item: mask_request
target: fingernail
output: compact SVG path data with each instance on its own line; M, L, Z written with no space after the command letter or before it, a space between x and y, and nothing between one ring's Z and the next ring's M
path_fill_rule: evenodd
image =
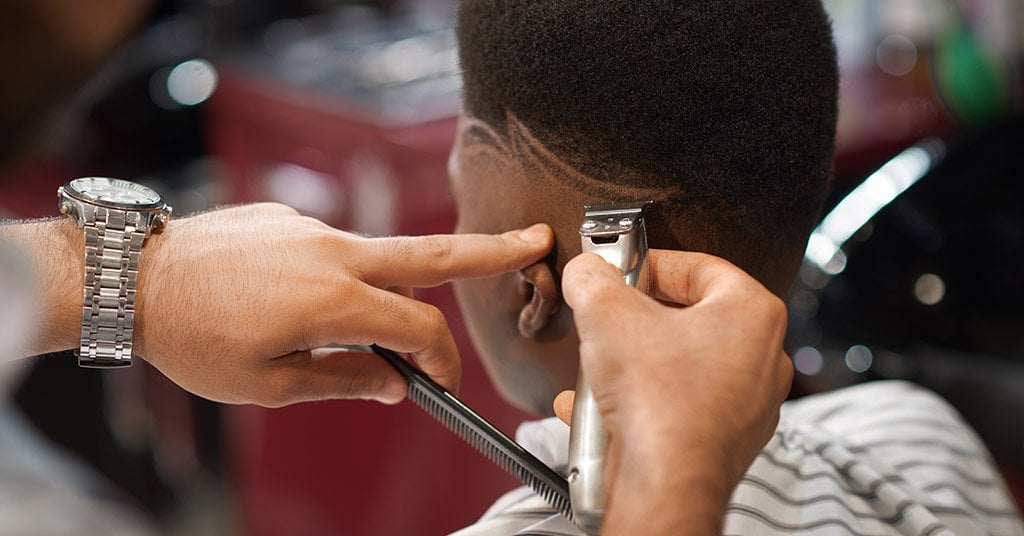
M534 243L540 243L547 240L549 233L547 225L539 223L520 231L519 236L524 241Z

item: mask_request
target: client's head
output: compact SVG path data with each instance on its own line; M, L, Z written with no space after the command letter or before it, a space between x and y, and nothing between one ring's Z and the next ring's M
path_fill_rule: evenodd
M555 249L547 260L514 274L456 284L457 296L474 342L498 390L516 406L547 414L555 393L573 386L579 360L571 311L560 301L559 278L563 265L582 250L578 233L584 204L622 200L653 200L656 204L647 217L650 247L708 252L731 260L779 295L788 290L826 191L832 163L836 114L837 67L828 18L818 0L606 0L598 3L585 0L464 0L459 3L457 30L464 84L463 114L449 164L452 189L459 215L458 232L499 232L543 220L555 229Z

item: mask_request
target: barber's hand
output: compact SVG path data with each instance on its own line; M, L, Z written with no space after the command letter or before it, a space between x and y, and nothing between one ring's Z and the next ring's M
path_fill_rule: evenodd
M301 401L334 398L371 398L395 404L405 396L406 383L390 366L373 354L321 348L331 345L367 345L372 343L410 354L425 372L450 390L458 389L461 369L457 351L443 315L436 307L412 299L412 288L436 286L452 279L488 276L529 266L548 253L553 240L549 227L537 225L528 232L512 231L497 236L485 235L367 238L337 230L281 204L258 204L218 210L171 221L165 231L148 239L141 264L135 333L136 352L185 389L212 400L275 407Z
M602 534L718 534L731 492L776 428L781 404L789 390L793 368L782 347L786 326L786 311L782 302L754 279L726 261L706 254L652 250L650 256L653 299L624 284L620 272L594 254L584 254L570 261L563 272L563 291L579 330L582 371L588 379L611 436L609 469L610 497ZM563 392L555 401L556 413L568 423L571 414L572 392Z

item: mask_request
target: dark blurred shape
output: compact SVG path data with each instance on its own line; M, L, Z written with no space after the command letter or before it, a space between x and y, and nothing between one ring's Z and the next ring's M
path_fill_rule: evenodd
M64 2L48 0L29 2L3 2L0 6L0 113L0 164L5 163L27 146L55 105L79 90L80 86L108 55L127 39L143 20L150 2L118 0L95 0L91 2Z
M1020 416L1024 414L1024 290L1024 140L1024 116L1017 116L952 143L946 160L886 206L843 247L848 258L844 266L828 275L809 262L803 268L796 292L791 298L791 330L788 344L791 354L803 360L801 383L811 391L879 378L902 378L919 382L948 398L980 432L1000 461L1024 467L1024 428L1020 428ZM858 367L850 362L851 351L862 356ZM810 356L812 350L824 356L819 366ZM865 368L865 349L873 356Z
M43 358L21 384L14 398L30 422L39 427L41 433L56 444L69 449L111 481L117 483L118 491L125 494L119 498L156 516L172 497L170 491L154 468L153 450L147 445L127 446L120 442L109 425L111 415L109 404L105 403L104 372L84 371L77 366L77 359L68 351ZM74 403L64 397L73 392ZM141 401L134 401L142 407Z

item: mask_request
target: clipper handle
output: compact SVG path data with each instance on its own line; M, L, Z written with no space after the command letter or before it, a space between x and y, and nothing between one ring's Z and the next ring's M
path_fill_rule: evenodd
M578 374L571 425L568 484L574 524L586 534L593 536L597 534L602 522L606 500L605 474L607 443L607 432L592 392L583 375Z
M590 387L581 371L578 376L571 425L569 448L569 490L574 522L579 529L591 536L596 535L600 528L607 498L606 473L607 431ZM625 283L646 292L648 281L646 257L647 247L643 210L650 203L639 203L630 205L612 205L588 208L580 230L584 252L596 253L621 270Z

